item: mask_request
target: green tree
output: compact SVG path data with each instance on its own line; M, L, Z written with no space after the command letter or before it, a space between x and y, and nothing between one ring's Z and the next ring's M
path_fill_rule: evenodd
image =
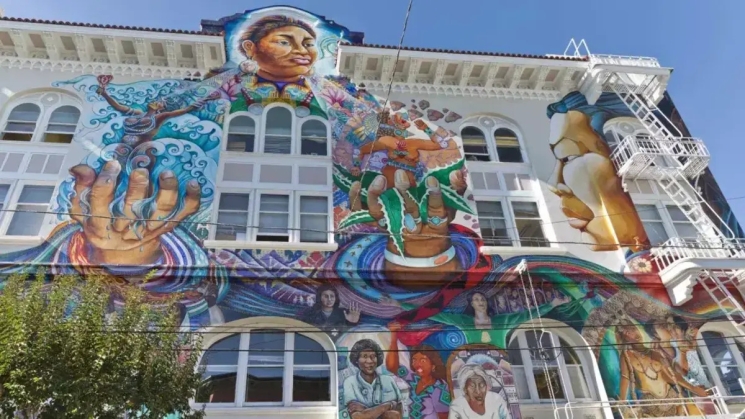
M39 272L33 280L27 275L15 275L0 284L0 417L45 418L125 418L161 419L166 417L203 418L204 410L193 410L189 403L202 381L197 367L202 337L189 333L182 333L177 324L177 311L172 301L155 307L147 302L144 292L133 286L117 288L124 305L109 314L110 290L99 277L86 277L85 281L73 276L57 277L52 282L45 281L45 272Z

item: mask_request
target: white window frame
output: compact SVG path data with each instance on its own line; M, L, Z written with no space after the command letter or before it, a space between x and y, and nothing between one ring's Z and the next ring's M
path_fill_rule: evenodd
M588 398L576 398L572 388L571 381L561 348L560 338L568 343L573 340L561 332L557 332L553 329L549 331L552 344L551 345L558 354L556 360L563 392L566 397L561 399L557 398L556 400L567 401L583 401L596 400L598 396L598 391L592 379L593 364L585 351L572 348L580 360L585 381L590 394ZM534 375L533 374L534 368L543 368L542 362L538 361L535 365L530 355L530 348L527 342L526 331L535 331L537 335L541 333L539 328L531 329L527 323L516 329L510 338L508 345L515 339L517 339L524 370L525 375L530 395L530 399L520 399L520 403L547 403L551 399L541 399L539 395Z
M76 134L78 130L83 116L82 105L78 99L67 92L51 89L26 94L22 92L15 95L4 105L4 109L0 123L0 131L4 131L8 121L11 111L18 106L27 103L38 106L40 110L40 114L30 141L20 141L0 140L0 144L14 144L18 145L25 144L37 143L54 146L68 146L70 143L46 143L43 141L49 121L52 113L59 108L65 106L71 106L77 108L80 113L80 117L75 129ZM42 102L42 98L49 93L59 95L60 99L55 105L47 106Z
M667 209L667 206L678 206L670 200L666 200L651 198L633 198L632 200L635 207L639 205L653 205L657 210L660 215L665 232L668 238L680 237L675 227L676 222L673 221ZM687 237L690 239L695 239L695 237Z
M236 334L240 335L234 403L208 403L191 401L194 408L201 408L203 404L208 415L213 411L236 412L251 408L259 409L254 414L248 412L248 416L268 417L274 415L281 416L282 412L277 410L277 407L326 407L335 409L338 402L337 363L336 350L333 344L323 332L312 331L304 332L292 332L293 327L308 327L308 325L293 319L265 318L243 319L221 327L236 325L232 332L216 334L213 341L206 345L202 355L213 345L221 340ZM268 329L272 329L285 332L285 347L283 369L283 402L245 402L245 398L250 339L250 334ZM294 347L295 333L299 333L319 344L327 353L329 360L329 390L330 400L326 402L296 402L292 400L294 361ZM298 369L307 369L322 366L303 365ZM253 321L251 325L247 321Z
M43 186L52 187L52 192L48 206L47 211L51 211L53 201L57 194L56 181L39 181L19 180L11 184L8 194L6 197L2 213L0 213L0 236L17 240L21 240L25 238L37 238L41 237L48 218L51 214L46 214L40 227L40 234L29 236L8 236L7 231L15 213L14 211L17 207L19 198L25 186ZM8 184L8 182L3 182L3 184Z
M489 162L482 162L466 161L471 164L499 163L512 166L515 165L528 165L529 161L522 132L517 125L500 116L486 115L476 115L469 118L460 125L458 133L459 137L462 130L467 127L472 127L478 129L484 134L489 155ZM495 132L500 129L507 129L513 132L517 137L521 155L523 161L519 163L511 162L503 162L499 160L495 137ZM485 121L489 121L489 124L484 124Z
M241 111L230 114L223 125L223 137L221 149L222 152L232 155L240 156L248 154L253 155L259 153L259 148L260 138L259 132L262 119L251 113L246 111ZM254 149L252 152L240 151L228 151L227 147L229 131L232 120L238 117L242 117L243 116L250 118L254 123Z
M235 243L290 243L308 245L324 245L334 243L333 224L333 197L331 192L317 191L291 191L275 189L251 188L220 188L213 201L212 220L216 224L219 211L219 204L222 194L226 193L237 194L249 194L249 212L248 216L249 224L247 231L246 242L236 240ZM289 209L288 228L289 238L288 242L257 242L259 219L259 211L261 198L263 194L270 195L284 195L289 196ZM300 242L300 207L299 200L303 196L323 197L327 199L327 241L323 243L313 242ZM210 227L210 237L215 240L217 224Z
M299 155L299 147L297 139L299 137L298 128L298 121L293 108L286 104L282 103L274 103L264 107L261 117L261 123L257 127L257 137L256 146L258 153L275 156L282 156L287 157L295 155ZM291 145L289 154L266 153L265 150L266 140L265 142L267 115L269 111L278 107L286 109L290 112L291 122L290 141Z
M738 340L734 337L740 333L733 333L729 330L722 330L728 328L729 324L725 325L713 324L707 324L700 328L697 334L698 346L698 350L701 355L701 360L705 365L713 384L717 387L722 395L727 395L728 392L722 382L721 377L708 348L703 338L703 332L712 332L721 334L727 344L739 371L741 378L745 379L745 359L742 357L737 345L745 346L745 342ZM743 398L744 396L736 396Z
M474 197L475 202L485 201L494 202L500 202L505 216L505 221L509 239L514 247L537 248L537 246L523 246L520 240L516 224L516 220L514 215L513 202L528 202L536 204L540 217L541 227L546 241L548 245L540 248L548 248L555 247L556 245L550 225L546 220L549 220L547 211L540 199L521 196L504 196L500 197L496 196L480 195ZM509 246L500 246L486 245L498 248L506 248Z

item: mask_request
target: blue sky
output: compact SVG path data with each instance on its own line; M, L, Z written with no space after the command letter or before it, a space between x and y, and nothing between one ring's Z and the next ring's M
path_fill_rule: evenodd
M739 72L745 70L745 26L741 23L745 12L745 0L626 0L622 1L568 0L561 1L531 0L508 1L500 0L415 0L404 44L414 46L524 53L562 53L570 38L585 38L593 52L657 57L664 66L675 68L669 90L693 135L704 139L712 154L711 167L726 196L732 198L745 196L745 139L734 126L736 121L745 122L745 103L736 95L745 93L745 80ZM201 18L215 19L245 10L279 4L296 6L327 17L353 30L365 32L368 43L397 44L408 0L284 0L279 2L262 0L130 0L112 1L90 0L0 0L0 5L8 16L73 21L198 30ZM737 199L730 202L741 223L745 220L745 199Z

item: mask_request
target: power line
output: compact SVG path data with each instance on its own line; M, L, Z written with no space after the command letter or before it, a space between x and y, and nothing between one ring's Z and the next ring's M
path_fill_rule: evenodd
M66 212L8 209L0 209L0 212L9 212L47 214L56 215L79 216L87 218L103 218L113 221L121 219L127 220L131 222L144 221L154 221L161 222L165 224L185 224L210 225L228 227L239 227L245 229L258 229L262 226L211 222L207 221L171 221L163 219L139 218L131 218L123 216L111 216ZM506 241L515 242L531 241L542 244L560 244L583 245L592 246L598 243L576 241L553 241L546 239L526 237L527 238L515 238L508 236L490 236L486 238L470 237L464 236L463 239L474 241L502 240ZM291 231L301 231L325 233L330 233L353 236L355 235L372 236L388 236L389 234L385 232L358 232L342 230L330 230L288 227L284 230ZM729 250L733 250L733 247L723 246L701 246L696 249ZM662 243L650 247L655 248L689 248L688 246L680 245L671 245ZM418 234L417 237L438 238L447 238L451 237L450 235L438 234ZM604 243L604 245L612 245L623 247L639 246L639 243Z
M397 71L398 63L400 59L400 54L402 50L409 19L413 4L413 0L409 0L406 12L402 30L396 53L392 75L388 85L386 97L382 109L385 113L385 110L388 105L394 82ZM375 136L373 141L371 150L373 150L377 141L381 123L380 115L377 115L377 123L375 132ZM365 166L362 168L362 172L366 171L369 165L370 159L365 162ZM359 197L360 196L355 196L355 201L351 203L350 207L353 207Z

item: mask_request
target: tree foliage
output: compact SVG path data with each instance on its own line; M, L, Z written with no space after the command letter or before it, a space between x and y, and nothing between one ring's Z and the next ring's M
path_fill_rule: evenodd
M200 384L201 376L196 367L202 339L194 334L182 334L177 324L177 314L172 301L154 306L147 301L145 293L134 286L117 287L123 305L110 311L110 290L101 278L58 277L47 283L44 272L39 272L33 280L26 275L14 275L1 284L0 303L0 417L45 418L163 418L172 414L184 418L203 418L203 411L194 411L189 403Z

